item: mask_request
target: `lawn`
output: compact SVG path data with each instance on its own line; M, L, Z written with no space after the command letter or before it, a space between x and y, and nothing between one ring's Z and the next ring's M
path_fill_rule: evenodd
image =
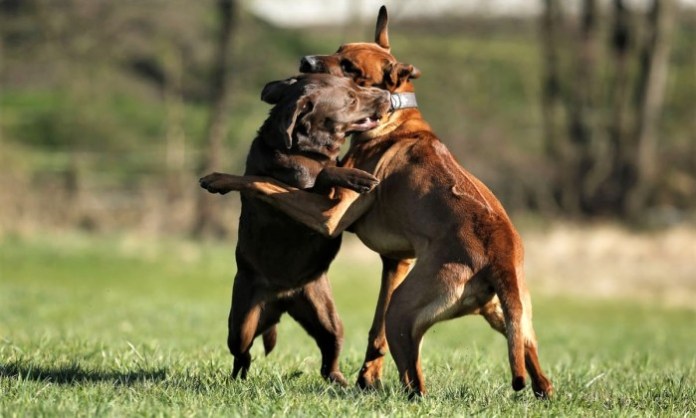
M504 339L491 330L481 318L467 317L436 326L427 335L423 347L423 365L430 394L419 402L408 402L401 392L392 360L387 361L384 390L366 393L352 387L344 389L327 384L319 377L319 354L311 339L288 317L282 318L276 350L265 358L259 343L253 349L254 360L248 381L230 381L231 359L225 345L230 289L235 267L232 245L124 236L99 237L71 234L27 238L3 237L0 246L0 416L126 416L135 415L158 416L472 416L682 416L696 414L695 310L668 308L640 302L550 297L529 278L535 299L535 324L539 338L541 360L557 391L552 401L536 401L529 389L517 394L510 389ZM379 266L377 257L364 258L351 249L359 244L350 241L331 270L333 289L346 331L341 367L350 380L356 379L377 293Z

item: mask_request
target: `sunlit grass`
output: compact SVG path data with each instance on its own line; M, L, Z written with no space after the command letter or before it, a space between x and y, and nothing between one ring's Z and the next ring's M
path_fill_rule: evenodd
M542 362L557 388L556 398L548 402L536 401L529 390L516 394L510 389L504 341L478 317L467 317L436 326L427 334L423 349L423 364L430 393L422 402L409 402L402 395L391 358L386 363L385 389L370 393L330 386L319 377L319 354L312 340L287 316L281 322L277 349L267 358L257 346L248 381L230 381L231 358L225 348L226 322L234 266L233 246L172 240L162 242L126 237L99 238L70 235L24 239L6 237L0 244L0 415L122 416L127 415L280 416L285 415L338 416L455 416L486 415L613 416L634 415L681 416L696 411L694 312L628 302L596 301L535 295L535 323L540 342ZM341 368L351 381L360 366L378 286L379 265L376 257L363 260L350 251L350 241L329 274L346 332Z

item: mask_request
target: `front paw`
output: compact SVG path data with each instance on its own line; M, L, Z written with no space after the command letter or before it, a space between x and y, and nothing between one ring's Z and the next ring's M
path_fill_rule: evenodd
M345 177L346 184L343 186L350 189L362 194L367 193L374 189L380 182L380 180L371 174L367 172L360 170L355 170Z
M223 195L227 193L233 189L228 188L227 182L229 175L222 173L215 172L199 179L199 183L201 187L205 189L211 193L218 193Z

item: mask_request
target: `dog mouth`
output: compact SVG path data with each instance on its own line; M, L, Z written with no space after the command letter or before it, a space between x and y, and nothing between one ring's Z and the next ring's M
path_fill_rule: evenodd
M350 132L361 132L369 130L374 128L379 125L379 121L382 115L374 114L373 115L357 120L351 123L350 128Z

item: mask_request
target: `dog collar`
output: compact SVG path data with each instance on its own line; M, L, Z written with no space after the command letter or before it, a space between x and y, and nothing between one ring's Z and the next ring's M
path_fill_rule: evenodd
M415 93L410 92L408 93L390 93L391 111L402 109L409 108L417 108L418 106Z

